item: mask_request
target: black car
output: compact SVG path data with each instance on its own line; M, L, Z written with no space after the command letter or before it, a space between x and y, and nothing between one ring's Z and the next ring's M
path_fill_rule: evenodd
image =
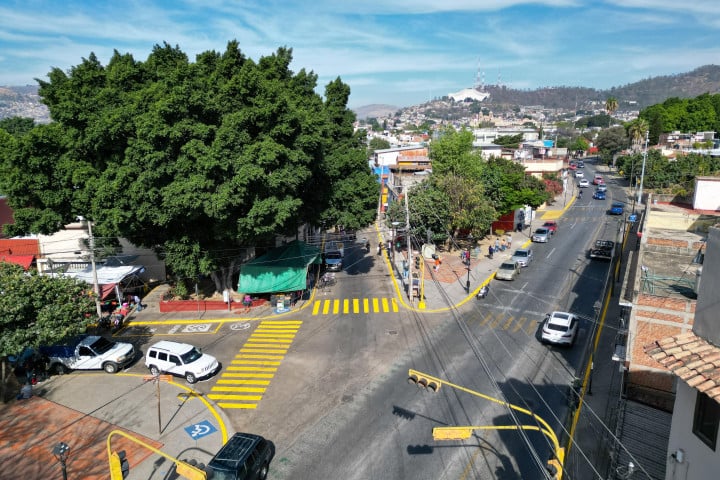
M261 436L247 433L236 433L218 452L207 465L212 471L212 480L266 480L270 463L275 453L274 444Z

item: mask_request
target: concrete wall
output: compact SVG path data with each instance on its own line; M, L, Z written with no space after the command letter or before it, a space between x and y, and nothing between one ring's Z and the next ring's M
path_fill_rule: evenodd
M720 177L698 177L695 181L695 191L693 203L693 209L704 210L720 211Z
M690 387L684 382L679 382L673 413L670 436L667 453L666 480L704 480L717 478L720 471L720 441L717 448L714 452L692 432L697 390ZM683 463L678 463L671 455L679 450L683 450Z
M718 313L720 306L720 271L720 228L713 227L709 229L703 264L695 316L694 332L716 346L720 346L720 322L718 322Z

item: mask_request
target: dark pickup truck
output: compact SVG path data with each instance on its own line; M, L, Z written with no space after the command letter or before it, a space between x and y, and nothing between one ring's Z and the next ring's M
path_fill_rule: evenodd
M614 241L604 240L597 240L594 245L590 250L589 254L591 259L613 260L615 245Z

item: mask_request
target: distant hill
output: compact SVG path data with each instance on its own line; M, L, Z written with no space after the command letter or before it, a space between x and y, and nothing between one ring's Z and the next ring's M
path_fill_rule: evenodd
M584 87L569 87L565 86L549 87L532 90L519 90L497 85L486 85L484 90L490 94L490 98L484 101L480 105L501 109L516 106L543 106L547 108L565 109L569 111L586 109L594 105L603 104L610 95L618 100L619 110L639 110L649 106L661 103L670 98L693 98L705 93L715 94L720 92L720 65L706 65L686 73L664 76L653 77L633 83L605 90L600 90ZM384 105L369 105L355 109L358 118L379 117L384 110L375 107L388 107ZM389 107L393 112L398 111L396 107ZM406 108L416 108L420 106L414 106Z
M391 116L397 112L400 108L396 106L389 105L383 104L372 104L353 109L358 119L376 118L385 117Z
M551 87L532 90L517 90L499 86L487 86L485 90L491 94L489 103L527 106L532 105L542 105L548 108L581 109L595 102L604 103L607 98L612 96L618 100L619 109L631 109L636 110L664 102L667 98L693 98L705 93L715 94L720 92L720 65L706 65L687 73L654 77L607 90L599 90L581 87Z

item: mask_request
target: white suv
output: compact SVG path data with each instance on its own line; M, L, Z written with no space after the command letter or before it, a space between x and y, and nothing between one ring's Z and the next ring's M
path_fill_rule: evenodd
M148 349L144 363L152 375L156 376L162 373L166 373L184 377L190 383L194 383L199 379L213 375L220 367L215 357L203 353L197 348L189 344L167 341L159 341Z

